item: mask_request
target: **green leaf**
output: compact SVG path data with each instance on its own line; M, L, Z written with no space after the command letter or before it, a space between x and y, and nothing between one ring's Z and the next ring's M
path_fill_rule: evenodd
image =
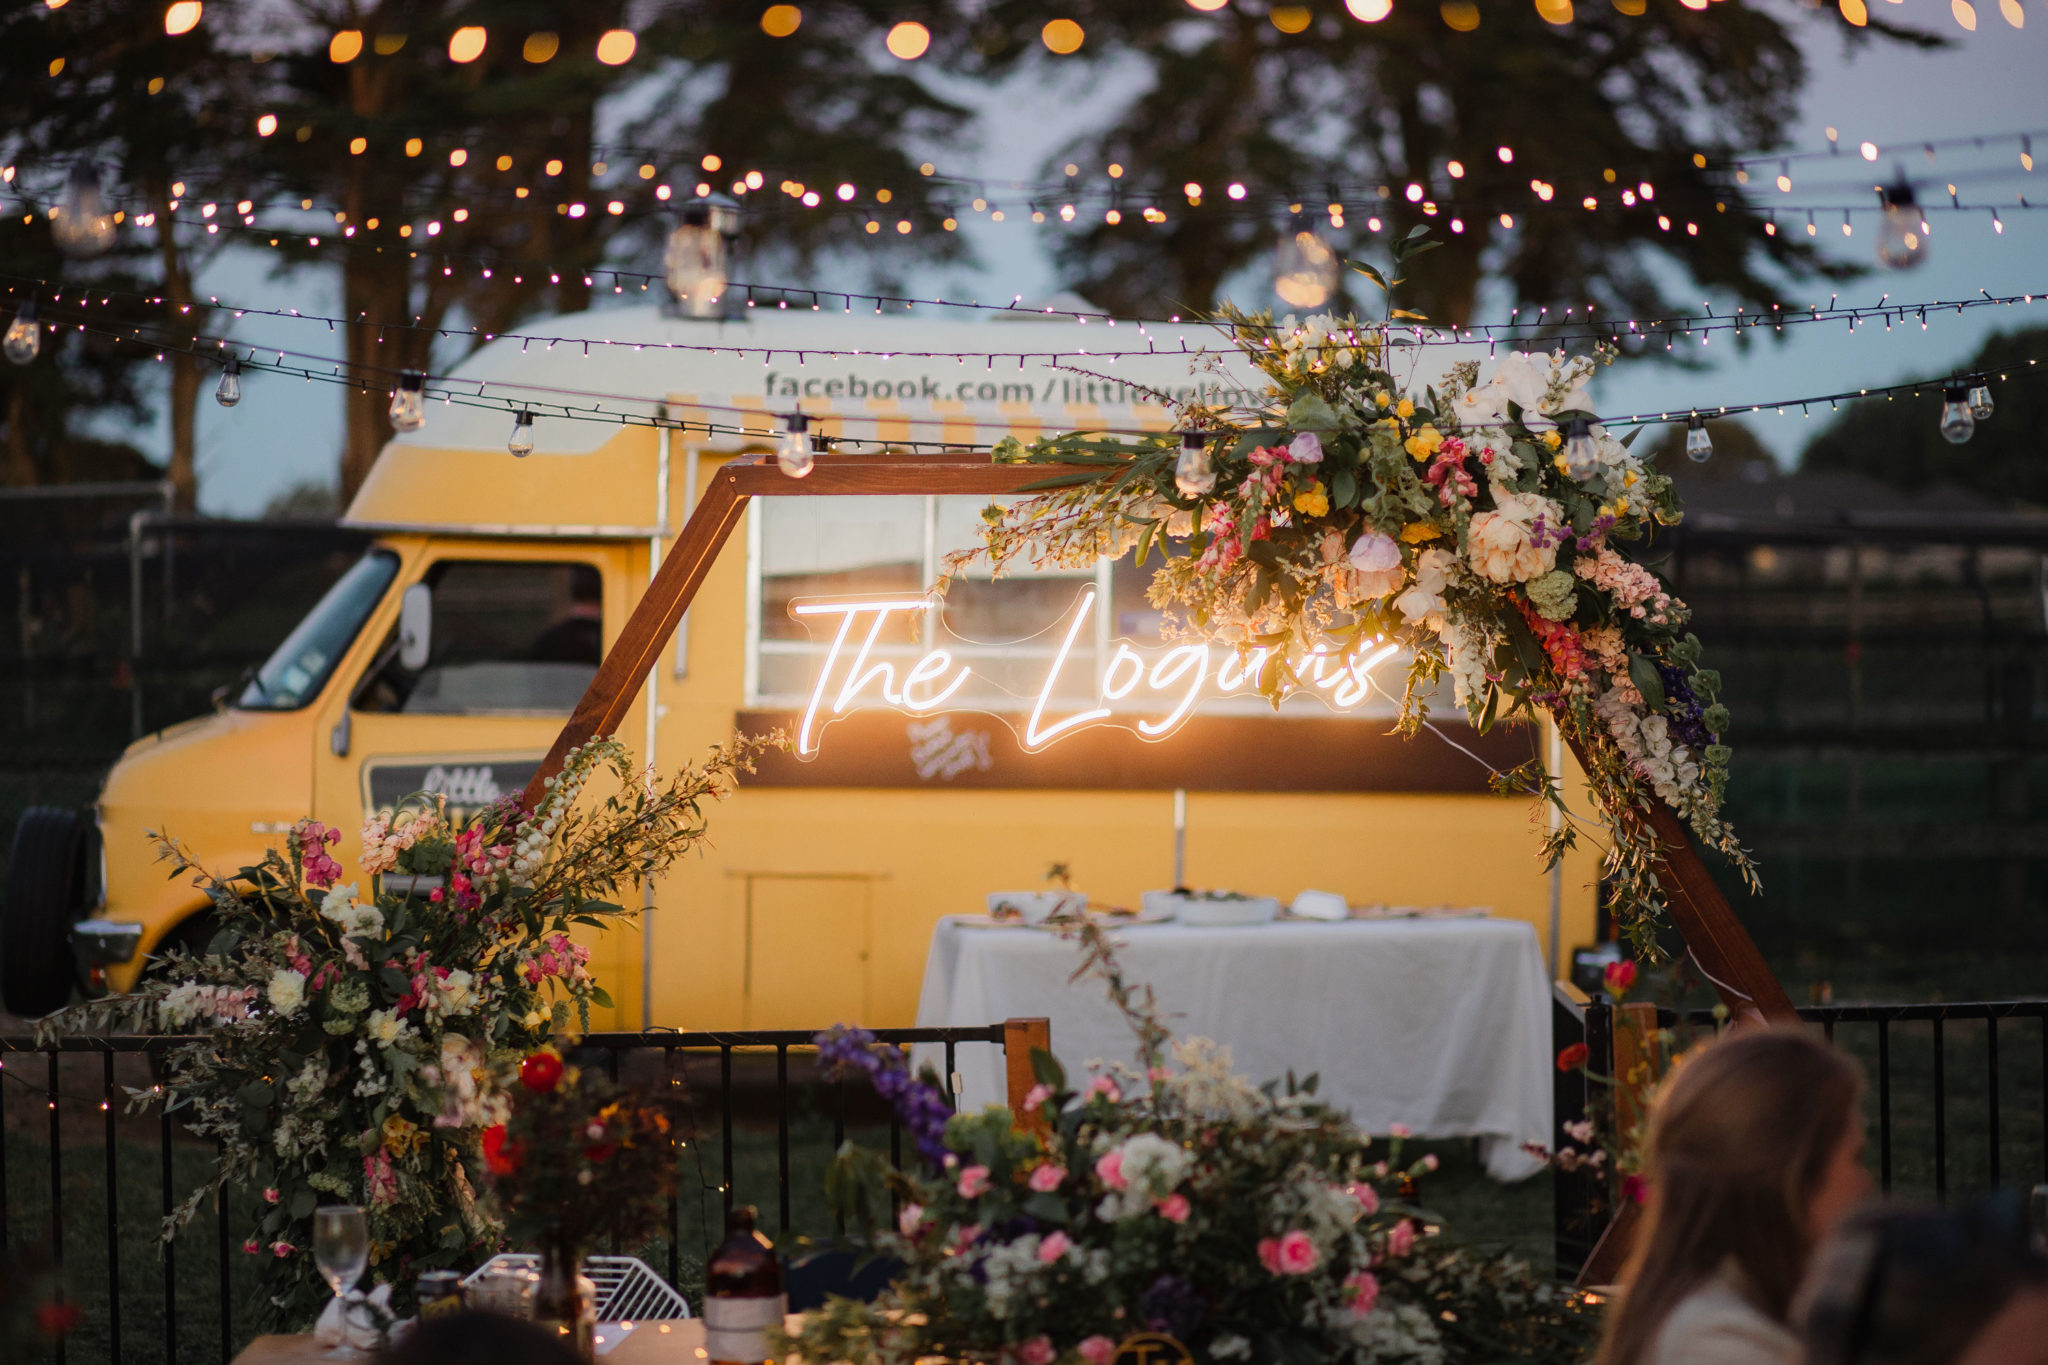
M1141 567L1145 564L1151 550L1154 538L1158 528L1156 524L1147 524L1141 532L1135 551L1135 567Z
M1355 472L1349 469L1338 469L1333 474L1331 480L1331 499L1333 508L1344 509L1355 505L1359 490L1358 480Z
M1256 563L1277 573L1281 564L1278 547L1271 540L1255 540L1248 543L1245 548L1246 557Z
M1630 431L1627 435L1620 440L1620 444L1626 449L1632 447L1633 444L1642 433L1643 427L1638 426Z
M600 1008L609 1009L614 1008L613 998L601 987L593 985L590 990L590 1000Z
M306 1188L301 1188L294 1193L290 1207L292 1218L299 1219L310 1217L313 1213L317 1203L315 1192Z
M1099 481L1105 477L1101 474L1084 472L1064 475L1037 481L1022 486L1016 491L1024 493L1079 486Z
M1042 1048L1032 1048L1030 1054L1030 1060L1034 1076L1039 1083L1048 1086L1058 1093L1064 1093L1067 1087L1067 1079L1062 1065L1050 1051Z
M1629 676L1652 711L1660 711L1664 708L1666 701L1661 677L1652 661L1644 655L1632 653L1629 657Z
M1347 261L1348 265L1355 271L1364 275L1385 291L1391 292L1391 287L1386 279L1378 269L1371 265L1363 262Z
M1337 414L1323 398L1312 390L1305 390L1293 401L1287 412L1288 425L1299 431L1322 431L1333 430L1340 424Z

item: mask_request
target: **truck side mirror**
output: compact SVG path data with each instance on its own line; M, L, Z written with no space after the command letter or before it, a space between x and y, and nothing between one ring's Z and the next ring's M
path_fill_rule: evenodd
M399 625L399 663L408 671L417 671L425 667L429 659L432 628L432 589L425 583L413 583L405 589L402 597Z

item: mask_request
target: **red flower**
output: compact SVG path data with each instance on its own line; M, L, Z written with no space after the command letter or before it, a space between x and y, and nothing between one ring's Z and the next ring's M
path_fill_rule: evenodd
M82 1310L79 1305L65 1301L48 1301L37 1305L33 1315L38 1330L51 1339L59 1339L78 1325L82 1319Z
M1646 1203L1648 1192L1648 1182L1641 1176L1634 1173L1624 1176L1621 1185L1621 1194L1623 1198L1639 1205Z
M1607 964L1603 976L1605 985L1610 994L1620 997L1633 987L1638 977L1638 969L1634 961L1622 960Z
M551 1051L543 1050L531 1054L522 1061L519 1076L521 1083L530 1091L536 1093L546 1093L553 1090L563 1074L563 1064L559 1056Z
M1580 1069L1586 1065L1590 1057L1590 1050L1585 1043L1574 1043L1558 1053L1556 1061L1559 1072L1568 1072Z
M583 1148L585 1158L594 1163L602 1162L610 1157L617 1149L615 1144L598 1144Z
M524 1156L524 1143L508 1142L507 1129L502 1123L485 1129L481 1136L482 1148L488 1169L493 1176L508 1176L516 1173Z

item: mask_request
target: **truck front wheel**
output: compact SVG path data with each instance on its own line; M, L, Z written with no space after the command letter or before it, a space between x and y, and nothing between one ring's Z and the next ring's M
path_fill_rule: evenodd
M78 970L68 940L70 926L82 915L88 878L89 826L79 811L53 807L31 807L19 818L12 845L4 905L0 905L0 1001L10 1013L34 1018L61 1008L69 1001Z

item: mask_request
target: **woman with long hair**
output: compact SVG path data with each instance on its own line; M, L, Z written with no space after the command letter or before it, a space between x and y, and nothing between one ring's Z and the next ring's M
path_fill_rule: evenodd
M1597 1365L1792 1365L1800 1358L1800 1343L1788 1324L1788 1308L1818 1243L1870 1190L1863 1164L1862 1081L1853 1060L1796 1028L1760 1028L1728 1035L1684 1054L1652 1103L1646 1148L1647 1209L1617 1304L1609 1317Z

